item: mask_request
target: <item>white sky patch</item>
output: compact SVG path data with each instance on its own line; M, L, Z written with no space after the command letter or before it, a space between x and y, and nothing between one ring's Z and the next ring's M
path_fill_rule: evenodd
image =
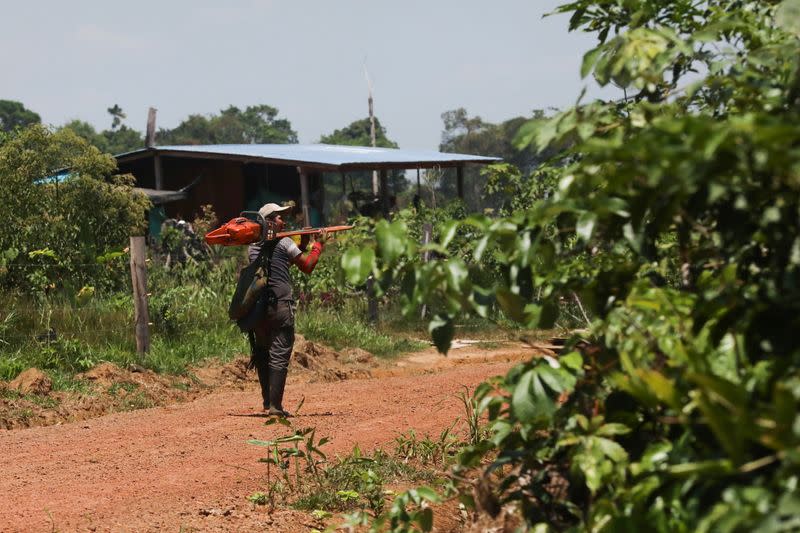
M77 41L96 46L101 46L112 51L143 51L149 47L147 39L137 37L121 32L91 24L86 24L79 27L75 30L75 37Z
M579 71L582 55L596 44L594 36L567 32L568 16L541 17L566 0L507 0L490 4L484 0L408 0L404 2L305 0L240 0L225 3L214 0L142 0L137 4L92 0L69 2L30 0L4 4L4 30L0 35L0 69L7 73L0 91L0 99L17 100L40 115L45 123L60 125L77 116L101 130L111 124L106 108L118 103L127 115L126 125L143 132L149 106L158 107L158 128L172 128L192 114L217 113L228 106L271 105L292 124L302 142L310 142L367 116L367 89L362 68L365 56L374 85L375 110L390 139L409 149L437 149L443 129L441 113L460 107L495 124L540 109L572 105L584 84L589 86L587 97L622 97L616 88L598 89L592 80L580 81Z

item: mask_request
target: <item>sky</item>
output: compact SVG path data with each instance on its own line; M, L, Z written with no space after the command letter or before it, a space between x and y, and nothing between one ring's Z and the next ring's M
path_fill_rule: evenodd
M390 2L383 0L192 0L122 2L113 0L29 1L0 0L4 21L0 39L0 70L6 74L0 85L0 99L19 101L42 117L43 122L57 126L73 119L85 120L99 129L109 128L112 119L105 110L116 103L125 110L128 126L144 132L149 107L158 108L158 127L173 128L190 114L211 114L229 106L265 104L278 108L280 117L289 119L302 144L311 142L368 115L365 64L372 82L375 111L390 138L406 149L437 149L442 135L441 113L461 107L489 122L499 122L540 109L564 107L574 103L584 85L590 97L615 98L621 96L616 88L600 88L579 76L582 54L594 46L594 36L568 32L568 15L542 17L562 2L554 0L412 0Z

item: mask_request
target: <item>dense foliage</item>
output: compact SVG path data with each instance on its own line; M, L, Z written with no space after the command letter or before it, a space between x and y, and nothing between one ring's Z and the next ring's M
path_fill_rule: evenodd
M232 105L220 111L218 115L206 115L193 114L173 129L160 129L156 137L157 144L165 145L235 144L268 143L284 144L298 142L297 134L292 128L289 120L278 117L279 110L271 106L263 104L245 107L244 111Z
M297 143L297 135L287 119L278 118L278 110L272 106L264 105L249 106L243 110L231 105L216 115L192 114L173 129L163 128L158 131L156 140L158 144L166 145L177 144L239 144L262 143ZM129 127L122 122L128 117L117 104L107 109L112 118L111 127L98 132L90 123L76 119L64 124L60 129L69 129L105 153L118 154L139 149L144 147L144 137L142 133Z
M65 286L79 288L85 284L116 285L115 276L108 272L110 265L127 245L130 234L143 230L144 214L150 203L143 195L134 193L132 176L115 175L116 166L113 158L103 154L70 131L53 132L41 126L32 126L12 134L0 148L0 210L9 215L8 223L0 227L0 286L20 288L33 292ZM69 168L69 173L60 176L63 180L54 178L57 170Z
M322 135L319 142L325 144L356 146L372 146L370 119L368 117L354 121L342 129L336 129L332 134ZM346 186L348 196L354 207L363 202L372 200L372 171L351 171L346 174ZM377 117L375 117L375 147L392 148L397 148L400 146L388 137L386 129ZM326 175L325 184L325 193L327 198L334 199L341 197L341 176L337 174ZM390 189L394 195L406 190L408 184L403 171L395 170L388 173Z
M339 145L366 146L371 146L371 126L369 117L355 121L341 129L337 129L331 134L321 136L319 143ZM395 148L399 147L397 143L388 138L386 130L377 117L375 117L375 134L377 147Z
M101 152L111 154L119 154L143 148L144 146L144 139L141 133L123 124L113 128L97 131L92 125L87 122L75 119L65 124L60 129L68 129L94 146L98 148Z
M481 155L501 158L507 164L518 169L525 178L550 155L550 151L541 154L533 147L515 145L514 140L522 126L532 119L542 119L546 114L541 110L535 110L530 117L517 116L498 124L489 123L478 116L470 116L464 107L442 113L443 129L439 151L446 152ZM465 202L472 210L481 211L487 208L497 209L508 196L492 189L486 190L486 180L479 168L468 166L464 172L464 184ZM452 198L456 196L456 182L453 170L447 170L438 184L438 191L444 198Z
M41 122L40 116L36 113L26 108L22 103L9 100L0 100L0 132L11 132L17 128L25 127L33 124L37 124Z
M525 521L540 530L642 531L786 531L798 529L800 458L800 347L796 334L800 312L800 2L713 0L706 2L579 0L557 10L572 15L570 27L596 33L600 44L584 56L583 74L633 90L630 101L582 103L547 120L534 121L521 128L519 144L562 148L560 158L539 171L557 179L556 193L498 220L478 216L446 226L435 248L441 259L418 265L417 248L400 221L385 225L375 250L353 251L344 265L354 278L367 274L402 281L408 311L425 302L446 302L429 326L436 343L445 352L453 336L453 321L464 311L483 315L494 302L510 317L529 326L548 327L557 319L565 301L579 297L594 318L591 330L566 356L534 360L479 388L476 397L491 426L489 438L461 454L463 468L489 463L475 492L462 491L463 501L493 515L505 503L517 502ZM447 247L459 226L478 229L471 262L451 255ZM499 244L494 256L504 274L487 283L475 280L489 242Z

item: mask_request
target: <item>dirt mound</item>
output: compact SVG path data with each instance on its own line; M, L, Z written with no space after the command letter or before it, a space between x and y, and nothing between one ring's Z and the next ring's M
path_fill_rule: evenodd
M115 364L108 362L104 362L97 365L88 371L77 377L82 378L94 383L97 386L108 386L116 382L120 382L127 379L127 373Z
M347 364L352 364L356 363L361 364L365 364L373 367L377 366L374 356L369 352L360 348L350 348L343 351L344 361Z
M245 387L248 382L256 381L257 377L254 371L248 371L247 367L249 362L249 357L240 357L225 363L214 363L192 368L190 373L199 385L216 388L223 387L229 387L241 390Z
M29 368L18 375L14 380L9 383L9 388L17 391L22 394L35 394L44 395L49 393L52 387L52 382L49 377L37 368Z
M321 344L309 341L297 334L291 363L314 373L309 382L324 381L322 382L340 381L357 378L367 378L371 376L371 372L363 367L366 362L373 362L371 354L363 350L359 350L353 355L345 355Z
M51 391L46 396L35 394L33 389L18 389L10 384L0 392L0 428L9 429L37 426L44 426L92 418L116 411L127 411L170 404L196 398L200 392L200 386L187 377L162 376L136 365L124 369L112 363L104 362L84 373L76 375L77 383L84 383L80 391ZM27 382L30 376L36 376L30 369L16 379Z

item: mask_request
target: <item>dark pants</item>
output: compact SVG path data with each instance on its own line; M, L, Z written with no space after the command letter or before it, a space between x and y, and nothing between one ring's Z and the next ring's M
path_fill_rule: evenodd
M268 307L264 317L254 328L255 342L259 352L255 361L256 367L266 366L272 370L287 370L294 343L294 303L290 301L280 301L273 307Z
M295 338L294 329L294 303L290 301L280 301L274 306L268 307L263 319L259 321L254 329L255 343L254 363L257 370L265 409L270 403L269 389L269 377L270 373L286 375ZM278 398L278 403L282 399Z

